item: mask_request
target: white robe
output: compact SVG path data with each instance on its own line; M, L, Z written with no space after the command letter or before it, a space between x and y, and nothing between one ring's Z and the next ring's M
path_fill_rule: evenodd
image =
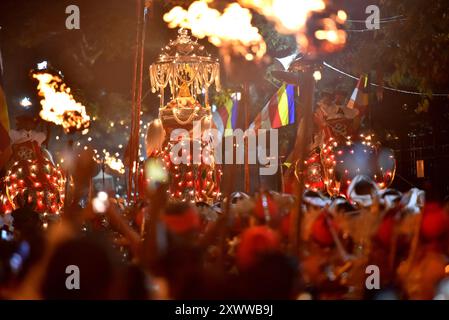
M33 130L29 131L23 129L21 130L10 130L11 145L12 144L19 144L28 141L36 141L39 145L40 147L43 142L44 142L46 138L46 134L42 132L34 131Z

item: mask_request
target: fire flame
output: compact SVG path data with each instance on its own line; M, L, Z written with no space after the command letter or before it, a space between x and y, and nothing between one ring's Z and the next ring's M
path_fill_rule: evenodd
M125 172L125 167L121 159L116 158L113 156L108 153L110 152L105 152L104 162L110 169L115 171L121 174L124 174Z
M58 125L62 125L66 133L69 133L80 129L84 133L90 124L90 117L87 115L85 107L80 103L76 101L71 93L71 89L67 86L59 76L43 72L45 73L36 73L31 76L39 81L37 88L39 92L39 96L44 97L40 102L42 106L40 113L41 118L47 121L52 122Z
M331 52L343 46L346 42L346 32L338 27L346 21L347 15L343 10L339 10L336 14L332 14L325 18L321 18L317 21L319 26L312 36L307 33L306 23L312 18L315 13L323 13L326 9L326 4L324 0L238 0L241 5L245 7L250 8L265 16L266 18L274 23L277 31L284 34L291 34L296 36L298 46L303 50L312 51L312 43L316 40L323 41L324 45L320 50L326 52Z
M294 35L301 50L313 53L317 51L330 52L340 49L346 42L346 33L341 27L348 17L343 10L330 14L326 4L326 0L239 0L228 5L222 14L208 5L213 0L197 0L186 10L179 6L175 7L163 17L171 28L180 27L191 29L193 35L199 38L208 37L209 41L218 47L230 48L235 52L241 54L248 60L260 60L266 52L266 45L257 28L251 25L252 15L248 9L252 9L274 23L277 31L284 34ZM308 21L313 21L313 30L309 30Z
M199 38L203 38L207 37L210 42L216 46L229 48L242 55L248 60L258 60L262 58L266 52L266 45L258 29L251 24L252 16L251 12L247 9L242 7L237 3L232 3L227 6L222 13L215 9L208 7L208 0L199 0L193 2L187 10L179 6L175 7L163 17L170 28L180 27L190 29L193 35Z
M286 34L292 34L301 31L305 25L312 12L320 12L324 10L326 6L323 0L238 0L244 6L253 9L264 16L271 21L275 23L276 29L280 32Z
M319 40L326 40L333 44L339 44L341 40L341 39L345 38L345 33L343 30L339 30L337 29L335 21L329 18L325 18L327 19L323 19L323 29L315 31L315 37Z

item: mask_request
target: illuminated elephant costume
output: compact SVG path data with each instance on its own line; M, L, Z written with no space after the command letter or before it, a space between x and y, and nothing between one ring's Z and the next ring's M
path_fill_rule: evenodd
M190 37L188 30L180 29L177 38L164 47L156 62L150 66L150 74L151 86L153 93L159 92L160 101L159 112L159 118L150 123L147 134L146 143L148 157L162 159L170 178L170 185L169 189L170 197L184 201L214 203L220 196L220 183L221 171L215 163L214 152L214 136L205 140L195 134L200 132L201 137L205 130L211 129L211 111L208 94L209 88L215 83L216 89L220 90L220 81L219 76L220 66L217 59L212 57L206 52L204 47ZM194 159L194 149L199 152L200 158ZM164 99L167 94L172 98L165 104ZM175 160L184 159L180 164ZM179 146L183 146L180 154Z
M27 117L21 117L17 119L18 121L18 130L11 130L10 135L12 147L12 154L7 169L7 174L2 182L2 188L1 203L3 213L9 213L16 209L26 205L31 207L35 211L44 216L55 214L59 214L62 209L64 202L64 197L65 179L61 169L54 164L50 153L42 145L46 138L44 133L36 131L36 122L33 118Z
M310 156L306 161L303 173L305 177L305 187L313 190L327 193L332 196L345 195L348 187L355 176L362 174L369 176L377 184L380 189L386 189L394 179L396 167L396 161L392 150L383 147L373 139L373 135L358 135L360 120L359 110L336 104L325 96L318 103L318 107L314 114L314 121L318 129L314 139Z
M146 139L146 148L148 159L155 158L161 159L169 173L170 179L169 193L172 198L194 202L214 203L220 196L219 190L221 171L215 163L213 152L213 141L199 141L193 137L193 121L204 130L210 128L210 109L204 108L188 94L185 89L180 92L179 97L169 102L166 107L160 110L160 118L154 120L149 124ZM182 149L176 152L180 143L186 150L190 150L186 163L177 163L173 161L182 157ZM199 148L200 159L199 163L195 163L192 154L193 148ZM179 129L184 129L189 135L179 135L175 133ZM203 152L206 148L208 152ZM188 121L181 120L188 119Z

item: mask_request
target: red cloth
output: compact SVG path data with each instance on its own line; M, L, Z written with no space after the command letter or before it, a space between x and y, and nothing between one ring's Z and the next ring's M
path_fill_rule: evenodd
M257 199L254 210L255 215L260 219L267 220L266 217L268 215L270 219L275 219L277 218L279 213L277 204L276 203L273 199L271 195L267 194L264 194L265 198L263 196L259 196ZM262 202L266 199L266 205Z
M323 246L330 246L334 244L334 239L330 230L329 222L333 228L333 229L337 231L337 225L331 220L327 221L325 220L331 218L326 216L329 214L324 211L315 221L312 226L312 238L319 244Z
M395 223L394 216L397 212L398 210L393 208L388 211L382 221L379 227L376 235L376 239L378 240L380 244L386 247L387 247L391 244Z
M276 232L269 228L265 226L256 226L247 229L242 235L236 254L237 264L241 269L245 269L251 267L257 260L257 259L261 254L276 251L280 248L280 242L279 237Z
M434 240L438 238L449 231L449 218L441 206L435 203L427 203L424 208L421 226L421 235L424 239L429 240Z
M290 233L291 214L292 213L288 213L288 214L283 217L282 217L280 225L280 231L283 236L288 238Z
M162 216L162 220L166 225L169 231L179 234L198 229L200 226L200 219L198 213L194 209L190 209L185 212L180 214L174 214L166 213Z

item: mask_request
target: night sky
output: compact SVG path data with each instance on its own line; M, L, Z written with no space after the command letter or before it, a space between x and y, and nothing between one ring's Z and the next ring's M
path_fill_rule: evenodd
M135 30L136 13L134 0L37 0L1 0L0 5L0 37L4 66L4 83L12 120L15 114L24 112L19 105L20 99L25 96L32 97L34 107L39 108L34 82L29 78L29 71L40 61L47 60L57 69L62 71L68 83L74 90L78 88L93 98L104 91L130 94L132 74L133 45ZM162 45L175 36L175 31L167 28L162 20L162 14L168 10L158 2L147 29L145 64L147 67L155 57ZM87 38L88 43L100 47L102 43L109 44L92 67L82 68L73 55L80 51L79 44L83 36ZM65 25L66 14L65 7L72 4L79 5L81 16L81 30L66 30ZM365 15L364 10L366 1L354 0L343 3L352 19L362 19ZM149 87L144 85L144 90Z
M75 90L79 88L86 94L93 98L104 91L129 94L131 89L133 48L132 43L135 33L135 7L133 1L114 0L110 1L11 1L0 2L0 23L2 27L2 47L5 70L4 79L11 119L17 111L19 99L25 95L33 98L34 105L37 106L35 84L29 77L29 71L36 66L36 63L45 60L49 61L55 69L62 71L68 84ZM109 43L118 51L108 55L109 48L104 48L104 52L92 66L84 66L77 62L74 53L81 54L79 45L84 36L90 45L97 45L91 54L95 54L97 49L103 49L96 42ZM66 14L65 7L70 4L76 4L80 7L81 19L81 30L66 30L65 25ZM113 26L119 19L123 19L122 30L117 33L117 28Z

